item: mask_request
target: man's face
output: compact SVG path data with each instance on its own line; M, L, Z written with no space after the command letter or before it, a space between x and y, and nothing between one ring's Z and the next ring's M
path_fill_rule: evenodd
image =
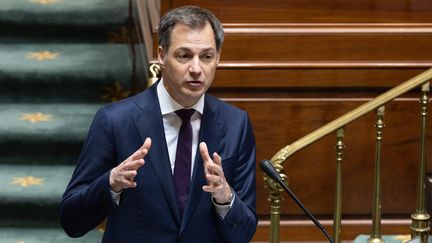
M158 50L158 58L159 62L163 67L163 73L164 85L169 94L173 97L176 102L185 107L189 107L197 102L200 98L207 90L212 83L219 60L220 54L216 49L215 38L211 25L207 23L204 28L198 30L194 30L182 24L177 24L173 29L171 35L171 41L168 50L164 50L161 46Z

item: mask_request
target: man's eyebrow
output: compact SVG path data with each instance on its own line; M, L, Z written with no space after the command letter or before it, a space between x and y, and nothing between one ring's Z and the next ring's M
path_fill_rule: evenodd
M183 51L187 52L191 52L193 51L189 48L185 47L180 47L176 49L175 52ZM209 47L210 48L207 48L200 50L200 53L207 52L215 52L217 51L213 48Z
M183 47L179 47L181 48L177 48L175 51L175 52L184 51L190 52L191 50L189 48Z
M201 51L202 52L215 52L217 51L213 48L206 48Z

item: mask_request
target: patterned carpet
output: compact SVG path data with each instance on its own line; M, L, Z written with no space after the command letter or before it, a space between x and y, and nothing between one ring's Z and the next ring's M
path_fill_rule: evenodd
M59 224L57 209L59 201L72 173L84 139L93 116L98 107L106 103L126 97L133 93L133 66L131 50L129 43L131 39L130 24L129 1L119 0L19 0L2 0L0 6L0 27L2 31L0 38L0 207L0 243L35 243L100 242L103 230L102 226L92 231L81 239L71 239L64 233Z

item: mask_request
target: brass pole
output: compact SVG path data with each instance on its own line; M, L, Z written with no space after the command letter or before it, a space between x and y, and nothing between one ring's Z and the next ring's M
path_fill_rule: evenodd
M279 184L271 179L265 175L264 178L265 185L268 187L270 192L268 200L269 200L271 207L270 219L271 223L270 228L270 243L280 243L280 209L282 202L283 198L281 193L283 189ZM288 186L288 179L287 175L283 171L283 166L280 164L273 164L276 170Z
M342 165L344 145L343 141L344 135L344 128L339 128L337 131L336 154L336 186L335 201L334 216L334 220L333 218L334 223L333 238L335 243L341 243L340 233L341 235L341 228L342 206Z
M279 243L280 241L279 235L280 233L280 209L282 197L281 199L281 193L277 193L278 195L270 193L271 194L270 198L271 206L271 216L270 237L270 243Z
M422 85L422 95L420 99L421 107L421 123L420 146L420 163L418 172L417 191L417 197L416 212L411 215L412 220L411 233L411 238L419 237L422 243L428 243L428 236L430 228L428 222L430 215L426 211L426 181L425 183L426 173L426 126L427 106L429 101L428 94L430 90L429 82Z
M384 125L383 119L384 115L385 107L381 106L376 110L377 116L375 127L376 127L376 140L375 163L375 167L374 174L375 172L374 183L374 193L372 225L372 232L368 241L370 243L380 243L384 242L381 236L381 231L380 233L381 227L381 150L382 132Z

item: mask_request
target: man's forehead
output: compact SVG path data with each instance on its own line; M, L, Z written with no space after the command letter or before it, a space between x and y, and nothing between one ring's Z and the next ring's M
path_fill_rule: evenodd
M215 35L210 23L206 22L206 24L199 28L192 28L184 24L179 23L175 25L171 33L170 46L173 44L175 45L178 44L186 48L190 45L195 45L200 46L203 48L211 48L215 49L216 47Z

